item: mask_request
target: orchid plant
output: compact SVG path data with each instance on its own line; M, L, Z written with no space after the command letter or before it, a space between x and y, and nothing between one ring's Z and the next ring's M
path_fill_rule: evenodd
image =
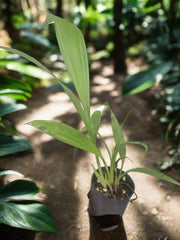
M2 47L4 49L13 53L16 53L30 61L48 73L59 82L62 87L69 97L77 111L84 125L82 130L78 130L64 123L44 120L37 120L26 123L63 142L71 145L75 147L94 154L96 159L97 169L92 165L95 175L103 188L109 188L113 196L116 192L118 186L125 175L130 172L137 172L144 173L175 184L180 185L176 180L156 170L147 168L133 168L123 172L124 163L127 158L126 151L126 144L141 144L147 152L147 146L140 142L126 142L123 133L123 127L127 117L125 118L124 122L120 125L116 117L108 103L106 103L98 108L91 115L90 106L90 91L89 72L88 59L84 39L82 33L76 26L61 18L50 14L47 18L44 24L44 27L49 24L53 23L55 27L55 32L60 51L62 55L65 64L76 90L76 95L57 77L48 69L38 61L32 57L18 50L10 48ZM115 142L115 146L111 152L105 141L99 132L102 115L105 107L108 107L110 112L112 129ZM98 137L103 143L108 153L110 161L110 167L108 164L96 142ZM87 135L83 133L83 128L87 131ZM116 171L119 163L120 171ZM105 167L105 171L102 171L102 166Z

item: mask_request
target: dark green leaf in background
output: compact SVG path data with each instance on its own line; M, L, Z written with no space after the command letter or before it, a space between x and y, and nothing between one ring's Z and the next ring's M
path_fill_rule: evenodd
M45 231L57 233L56 229L55 229L53 221L50 213L48 209L45 205L39 203L25 204L19 204L8 202L1 202L0 200L0 222L14 227L28 229L38 231Z
M5 185L0 188L0 201L5 201L22 200L37 200L40 199L35 196L35 195L40 192L40 190L34 182L25 180L15 180Z
M4 156L10 154L19 152L31 149L31 147L30 143L26 140L18 136L7 136L3 134L0 134L0 156Z
M17 100L21 100L26 101L27 99L27 97L31 97L31 94L30 93L19 90L16 90L6 89L4 90L0 90L0 96L4 96L11 97Z
M128 78L123 85L123 93L122 91L123 96L135 94L145 90L149 88L162 79L165 74L169 72L172 67L173 63L172 61L168 61L160 64L154 65L146 70L140 72Z
M8 120L0 117L0 127L2 127L8 131L9 132L15 135L18 135L18 132L13 128L12 123Z
M0 89L13 89L20 90L31 91L31 90L30 86L22 81L17 80L12 78L7 77L3 75L0 75Z
M19 72L19 73L34 77L42 79L46 79L49 78L49 75L47 74L39 68L35 66L26 64L21 62L10 61L4 60L5 61L0 61L0 67L7 68L9 70L11 70Z
M21 110L23 110L27 108L24 104L16 103L13 104L9 103L0 103L0 117L1 117L3 116L11 113L14 112Z

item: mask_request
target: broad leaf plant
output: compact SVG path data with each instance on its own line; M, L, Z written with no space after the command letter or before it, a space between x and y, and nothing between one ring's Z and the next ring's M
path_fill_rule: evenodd
M19 179L8 183L0 187L0 223L2 223L13 227L32 230L37 231L44 231L58 233L55 228L51 214L48 208L43 204L38 201L43 200L36 195L41 191L34 182L26 180ZM19 177L23 177L23 175L18 172L11 170L0 170L0 177L2 176L11 174L16 175Z
M55 32L60 51L67 69L69 73L76 90L77 96L58 78L47 68L34 58L18 50L10 48L2 47L4 49L12 53L18 54L36 65L48 73L59 82L62 87L69 97L77 111L82 121L87 132L86 136L82 130L78 130L64 123L44 120L37 120L27 123L28 124L53 137L65 143L94 154L96 159L97 169L92 165L95 174L98 180L104 188L109 188L113 196L116 193L117 187L122 179L127 173L134 172L144 173L172 183L180 185L176 180L156 170L147 168L133 168L123 172L124 163L127 158L126 149L127 144L141 144L147 152L147 146L140 142L126 142L123 132L123 126L126 120L120 125L108 102L101 106L91 114L90 107L90 91L89 74L88 59L84 39L82 33L76 26L61 18L50 14L47 18L44 24L44 27L49 24L53 23L55 27ZM115 146L111 152L102 136L100 135L99 130L104 107L108 107L110 112L112 129L115 142ZM101 140L105 147L108 153L110 161L110 166L109 166L101 151L98 147L96 142L98 137ZM119 165L120 172L116 171L118 166ZM102 166L105 167L105 173L102 169Z

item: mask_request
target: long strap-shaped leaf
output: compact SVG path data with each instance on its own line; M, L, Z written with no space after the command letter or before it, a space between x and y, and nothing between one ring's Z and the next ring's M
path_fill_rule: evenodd
M86 113L83 109L77 98L71 90L59 79L47 68L37 60L34 58L23 52L22 51L11 48L5 47L0 46L0 48L1 48L7 51L12 53L17 54L22 57L33 63L39 67L43 70L48 73L60 83L64 90L67 94L71 100L80 116L81 116L81 118L85 124L88 131L88 125L89 127L88 121L88 117Z
M90 114L90 100L89 77L89 71L87 54L84 39L82 33L76 26L65 20L59 17L49 14L44 25L49 24L53 22L55 26L55 30L58 43L62 56L68 71L74 84L85 111Z
M115 115L112 111L110 107L111 119L113 133L118 151L122 160L122 163L124 163L126 155L126 144L122 129L122 126L120 126L118 121Z
M86 151L89 152L93 153L98 156L101 156L100 152L97 148L95 144L87 137L82 133L74 128L71 127L63 123L45 120L37 120L33 121L28 123L26 123L35 127L41 131L61 141Z
M147 168L132 168L134 169L127 170L123 175L127 174L125 173L133 172L137 172L147 174L158 178L166 181L180 186L180 183L175 180L167 175L163 173L153 169Z

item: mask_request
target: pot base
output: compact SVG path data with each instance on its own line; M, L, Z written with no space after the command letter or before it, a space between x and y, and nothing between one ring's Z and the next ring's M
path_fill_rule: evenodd
M97 216L93 216L88 210L89 214L90 230L90 240L97 240L101 239L112 240L127 240L126 232L125 231L123 221L121 216L117 215L111 215Z

